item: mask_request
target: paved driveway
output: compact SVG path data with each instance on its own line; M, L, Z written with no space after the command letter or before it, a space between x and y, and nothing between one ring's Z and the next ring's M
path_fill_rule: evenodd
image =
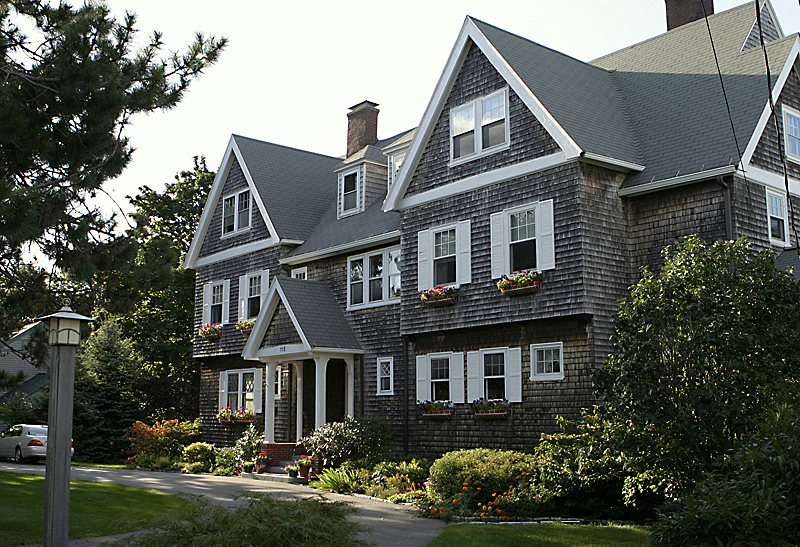
M243 491L263 492L278 498L289 499L299 499L317 496L317 491L300 485L232 477L219 477L208 475L184 475L177 473L152 472L136 470L72 467L71 478L100 482L108 482L142 488L148 488L172 494L184 493L191 494L202 494L215 503L223 505L233 505L232 494ZM362 538L375 543L380 547L421 547L439 535L444 525L440 520L415 517L414 508L366 498L325 493L324 498L349 502L359 511L350 518L365 525L372 532ZM22 465L0 462L0 471L5 471L44 475L46 465L38 464ZM70 547L75 547L98 544L87 540L70 542Z

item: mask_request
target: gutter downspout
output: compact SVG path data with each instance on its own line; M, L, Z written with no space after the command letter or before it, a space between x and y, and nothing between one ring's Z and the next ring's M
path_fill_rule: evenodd
M730 185L724 181L723 176L719 175L716 179L718 183L722 188L723 192L723 197L725 220L725 239L729 241L734 239L733 232L732 216L731 193Z
M409 392L409 373L407 364L408 360L409 342L407 336L403 334L403 355L402 359L403 361L401 365L403 369L404 378L403 399L404 397L403 414L403 448L404 454L409 454L409 427L408 423L409 419L409 400L408 396Z

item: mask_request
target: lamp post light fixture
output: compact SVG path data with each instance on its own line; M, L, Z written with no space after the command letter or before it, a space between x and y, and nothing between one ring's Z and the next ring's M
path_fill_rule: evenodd
M52 348L50 372L50 394L48 410L48 432L46 456L44 547L60 547L68 544L69 506L69 491L74 390L74 377L76 348L80 343L80 330L82 321L91 321L95 319L75 313L66 303L57 313L38 319L49 320L49 343Z

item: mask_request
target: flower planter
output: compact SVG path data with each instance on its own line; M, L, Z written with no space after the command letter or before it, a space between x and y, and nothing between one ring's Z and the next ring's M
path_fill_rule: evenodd
M509 417L511 413L511 410L481 410L479 411L474 411L473 414L477 417L483 419L503 419Z
M435 299L424 300L423 302L430 307L443 307L455 305L459 301L459 297L458 293L453 295Z
M236 418L233 420L231 420L235 423L253 423L257 420L254 418L249 419L241 418L243 419Z
M247 337L250 335L253 329L252 326L251 328L243 329L239 329L239 331L242 335L242 336L246 338Z
M200 335L203 339L204 339L211 342L215 342L220 340L222 335L221 333L216 333L218 334Z
M530 294L537 292L540 288L540 282L535 282L525 285L515 286L504 289L500 289L502 294L510 297L523 295Z
M450 418L455 414L455 410L442 410L438 411L422 411L422 416L426 418L435 419Z

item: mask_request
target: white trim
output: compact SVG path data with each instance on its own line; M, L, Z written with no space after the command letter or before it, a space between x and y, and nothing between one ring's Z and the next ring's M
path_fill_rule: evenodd
M789 139L787 117L791 116L797 119L800 124L800 111L796 110L785 104L781 104L781 108L783 121L783 135L784 139L783 141L785 149L786 158L794 163L800 163L800 153L794 154L789 151ZM792 137L800 142L800 135L794 135Z
M644 165L617 159L603 155L589 152L587 152L582 154L582 158L591 162L597 162L609 166L621 168L626 171L637 171L641 172L645 169Z
M662 179L642 184L627 188L622 188L618 190L618 196L637 196L666 189L680 186L735 173L737 169L733 164L708 170L697 172L666 179Z
M259 310L263 307L269 286L269 270L260 270L246 273L239 277L238 312L238 321L253 319L257 318L258 314L252 318L247 315L248 303L250 297L249 292L249 287L250 279L261 276L259 299L260 297Z
M276 241L272 238L253 242L243 245L231 247L225 250L200 258L195 259L191 266L184 265L185 268L196 269L200 267L220 262L276 246L281 243Z
M402 167L383 204L384 211L388 211L408 207L399 205L414 173L436 123L441 115L448 95L463 63L467 51L468 39L473 41L555 141L565 157L572 158L580 155L581 149L546 109L481 32L471 17L466 17L464 22L421 120L411 145L407 158Z
M558 152L553 154L467 177L412 196L404 197L390 208L384 207L385 211L395 210L399 211L438 200L451 197L497 183L503 182L564 164L579 157L577 156L569 157L563 152ZM407 162L404 162L401 172L405 167Z
M308 279L308 266L297 268L293 268L291 271L291 278L306 280Z
M746 172L750 170L750 162L771 115L769 100L766 100L760 117L743 153L741 164ZM772 90L773 103L777 103L781 92L794 64L798 61L798 57L800 54L800 37L796 36L790 52Z
M345 279L346 277L346 309L349 311L375 307L398 303L400 302L400 296L392 298L389 294L390 289L389 256L393 251L400 252L400 246L394 246L389 248L379 249L371 252L350 256L347 258ZM369 301L369 296L370 292L369 285L369 258L377 255L381 256L383 261L382 272L382 295L379 300ZM351 304L351 296L350 263L356 260L362 260L362 278L360 283L362 283L362 303L358 304Z
M549 343L530 344L530 380L534 382L547 381L554 381L563 380L565 376L564 369L564 361L563 342L553 342ZM559 364L560 372L556 373L550 373L536 374L536 356L535 351L542 349L559 349Z
M465 220L426 229L418 232L417 253L418 290L423 291L438 286L458 286L471 283L471 235L470 220ZM435 234L454 229L455 241L455 279L450 283L437 283L435 279Z
M416 360L417 364L417 374L418 374L416 395L418 400L433 399L432 381L430 372L431 360L448 358L448 379L450 400L454 403L465 403L464 368L464 352L436 352L417 356ZM424 367L424 377L419 377L420 366ZM424 398L420 398L421 393Z
M399 239L401 234L400 230L393 231L346 243L290 257L280 259L279 263L283 265L292 265L318 259L329 257L347 251L354 251L378 244L388 242Z
M222 216L220 230L221 233L220 238L225 239L245 233L252 229L252 225L253 217L252 213L254 200L253 199L253 193L249 187L244 189L240 189L228 195L223 195L221 199L222 207ZM232 231L226 233L224 230L225 216L225 201L233 197L233 205L234 211L233 215L234 221L234 226ZM239 226L239 212L240 196L245 193L248 193L248 222L246 226L242 227Z
M784 192L786 191L784 178L783 175L750 166L746 174L749 181L759 184L777 191ZM800 195L800 180L794 178L789 175L789 190L791 195Z
M764 8L768 8L770 16L778 32L779 39L784 37L784 34L770 2L765 0L762 5L761 10L763 13ZM753 22L739 50L740 53L744 51L750 36L757 27L758 23L758 19L754 18ZM770 42L765 42L765 44Z
M511 266L511 237L510 217L514 214L531 210L535 210L535 234L534 238L536 242L536 265L531 269L541 271L555 268L554 224L553 211L553 199L528 203L508 208L490 215L490 250L491 273L492 279L497 279L504 275L509 275L513 272Z
M790 247L789 240L788 214L787 207L787 201L785 192L778 192L765 188L765 201L767 232L769 240L771 245L783 248ZM770 205L769 200L771 196L780 200L780 205L782 212L782 216L777 218L781 218L783 225L783 230L784 240L773 238L771 221L772 217L770 213Z
M219 304L221 308L220 324L224 325L229 323L230 280L226 279L214 280L208 282L203 285L203 298L201 322L202 325L211 324L211 309L212 303L213 287L218 286L222 286L222 300Z
M394 362L393 357L378 357L376 360L376 394L380 396L394 395ZM387 362L389 363L389 390L381 390L381 364Z
M450 158L448 166L452 167L464 164L480 158L494 154L510 148L510 122L508 86L501 89L450 108L449 119ZM502 95L504 103L504 143L487 148L483 148L482 133L483 101L498 95ZM473 115L473 125L472 129L474 149L472 153L457 158L453 157L453 112L461 109L468 105L472 105Z
M364 175L362 167L363 163L360 163L351 169L345 170L338 173L338 189L337 200L338 204L337 211L337 218L339 219L363 212L364 194ZM351 175L355 175L355 194L356 200L355 207L344 210L344 188L345 178Z
M263 400L263 390L262 385L263 381L262 368L243 368L241 369L230 369L221 371L219 379L219 390L218 405L220 409L228 406L228 375L235 374L239 376L237 397L238 403L236 409L243 408L242 403L242 389L244 384L243 379L244 374L252 373L254 378L253 395L253 412L260 415L263 411L262 398Z

